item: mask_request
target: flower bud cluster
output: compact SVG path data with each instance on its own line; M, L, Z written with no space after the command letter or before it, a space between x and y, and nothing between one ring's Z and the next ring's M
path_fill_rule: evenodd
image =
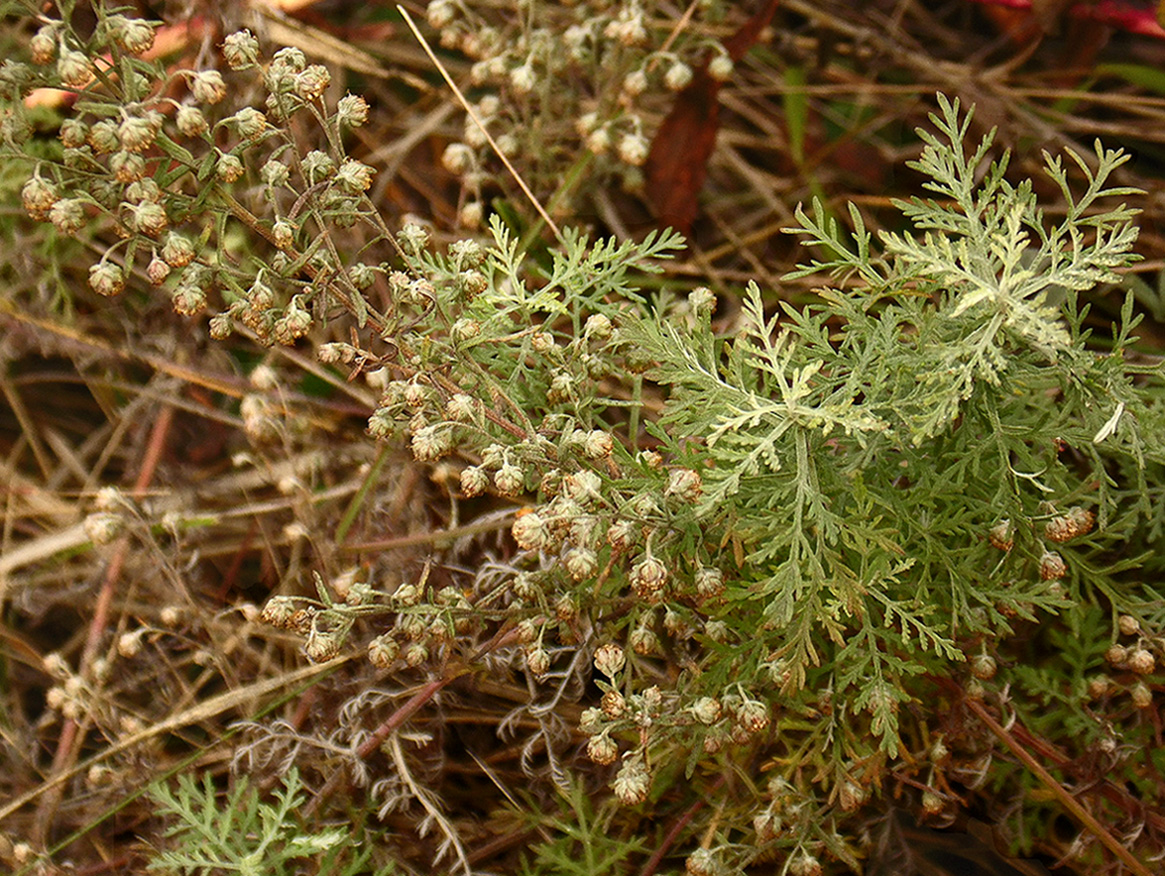
M639 3L591 4L583 21L571 4L531 4L515 0L486 8L476 4L470 8L445 0L430 0L425 17L441 45L459 50L471 60L470 81L482 95L466 118L462 138L446 147L442 163L464 183L466 204L472 205L465 227L480 219L483 183L501 168L479 123L489 131L499 152L525 161L522 173L537 193L556 191L564 172L587 153L597 157L593 172L600 177L619 177L627 188L642 185L641 167L647 160L650 148L641 112L692 81L695 67L707 62L709 75L721 82L730 79L734 63L721 45L706 37L696 20L678 31L652 20ZM531 126L524 121L532 117L565 121ZM617 100L598 103L593 95L615 95ZM707 13L698 6L694 17L698 20Z

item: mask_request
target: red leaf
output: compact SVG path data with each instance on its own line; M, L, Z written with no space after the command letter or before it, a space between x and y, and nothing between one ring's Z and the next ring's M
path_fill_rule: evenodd
M698 212L698 196L706 176L707 162L714 147L719 125L719 109L718 94L722 83L709 76L706 63L695 74L691 82L677 94L673 107L657 132L645 165L646 192L661 225L670 226L687 235ZM779 0L766 0L763 7L723 44L733 61L738 61L756 41L775 13Z

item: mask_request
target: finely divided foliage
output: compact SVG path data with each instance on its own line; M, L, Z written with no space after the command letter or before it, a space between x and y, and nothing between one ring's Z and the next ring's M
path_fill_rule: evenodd
M620 812L591 802L558 765L572 749L559 706L601 692L579 720L596 772L625 806L670 806L662 787L718 798L678 842L701 846L688 865L738 868L777 857L791 874L821 873L819 856L858 869L860 855L850 817L893 775L935 796L953 756L932 740L960 692L982 697L995 676L1007 680L1013 633L1060 643L1041 669L1016 669L1029 706L1057 677L1082 685L1099 649L1065 646L1063 630L1102 630L1103 612L1122 616L1120 632L1163 629L1163 601L1144 582L1163 565L1147 551L1160 532L1160 483L1165 447L1161 368L1129 357L1136 322L1131 295L1105 354L1096 353L1079 296L1135 260L1133 209L1098 202L1138 193L1107 181L1127 157L1097 146L1096 163L1047 157L1047 174L1069 205L1055 221L1038 208L1032 183L1009 183L1006 157L988 163L992 134L966 149L972 115L942 96L916 168L935 198L896 202L910 230L871 235L853 206L848 233L820 202L796 213L805 244L820 256L791 275L830 274L838 282L800 309L748 287L732 324L718 323L712 292L646 294L637 286L682 244L670 231L619 244L568 231L539 264L525 252L520 231L491 216L488 242L459 240L440 253L416 223L393 235L367 195L374 169L346 156L342 132L367 120L368 104L348 95L333 110L322 95L328 72L288 49L260 67L254 37L236 33L223 47L233 69L264 84L270 123L249 107L214 123L236 142L226 154L191 111L225 98L222 76L190 72L192 97L169 117L151 106L164 72L124 56L125 102L158 144L145 165L127 146L108 167L90 157L122 110L117 93L92 84L77 109L90 131L57 162L41 161L23 194L29 215L76 232L71 197L102 177L93 220L122 232L93 273L94 291L117 295L133 277L134 259L184 314L218 307L210 332L220 339L242 324L266 345L315 339L328 322L351 320L351 342L319 345L324 363L378 367L384 387L368 424L372 439L407 442L419 464L454 459L463 496L524 500L505 547L477 545L471 566L454 554L441 575L386 587L389 560L370 554L368 581L317 582L317 597L275 596L262 619L303 637L308 658L327 661L367 631L376 669L447 681L485 665L525 683L531 693L498 730L534 726L577 824L561 826L605 869L641 851L632 829L611 842L603 826ZM273 808L236 789L244 832L214 814L214 786L188 782L155 796L184 822L172 832L184 847L157 860L187 873L221 864L196 854L200 832L257 833L286 860L333 852L334 833L309 834L298 847L282 833L303 793L293 772ZM1162 658L1162 640L1146 632L1134 647L1103 652L1111 665L1147 676ZM460 855L461 842L436 793L417 784L408 794ZM1092 726L1080 693L1044 697L1078 726ZM325 132L316 149L300 148L287 121L298 114ZM398 727L372 755L394 752L397 775L410 775ZM560 866L574 846L546 840L537 861ZM254 237L254 254L238 260L225 249L240 229ZM1147 743L1150 725L1125 715L1130 738ZM277 414L264 413L250 437L258 447ZM372 238L345 251L354 222ZM140 133L131 125L118 134L136 147ZM543 750L529 741L523 767ZM356 328L375 333L365 349Z

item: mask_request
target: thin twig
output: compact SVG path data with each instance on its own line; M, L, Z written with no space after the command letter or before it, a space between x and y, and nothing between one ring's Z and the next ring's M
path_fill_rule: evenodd
M558 226L549 215L518 172L498 145L442 63L437 57L407 11L400 5L396 5L398 10L430 59L452 90L459 102L482 133L492 149L560 243L566 243Z
M1075 818L1137 876L1152 876L1149 870L1141 863L1108 831L1027 751L1017 741L986 709L979 701L968 697L963 701L988 727L1024 764Z

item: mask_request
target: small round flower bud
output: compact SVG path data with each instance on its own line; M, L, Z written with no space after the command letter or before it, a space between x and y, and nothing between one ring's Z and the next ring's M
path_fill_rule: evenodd
M284 596L276 596L269 599L264 606L260 615L260 621L282 629L290 629L297 610L294 600Z
M658 653L660 649L659 639L652 630L641 626L632 631L628 639L628 644L634 652L642 656Z
M852 812L860 808L867 800L869 795L868 790L855 782L847 779L840 784L837 793L838 803L843 811Z
M615 552L622 553L628 551L636 543L638 535L637 529L631 521L619 519L612 523L607 530L606 540Z
M1153 654L1149 650L1142 648L1136 648L1129 652L1127 662L1130 670L1139 675L1145 675L1153 673L1155 669L1155 659Z
M562 480L562 491L565 496L577 502L585 504L601 496L602 480L596 472L584 470L564 476Z
M128 53L135 56L139 56L145 53L153 46L155 37L154 27L148 22L141 19L132 19L116 16L120 19L112 34L115 42Z
M149 262L146 267L146 276L149 277L149 282L155 285L161 285L170 274L171 267L162 259L155 255Z
M143 627L133 631L125 633L119 636L117 643L117 649L120 656L126 659L131 659L139 654L142 649L142 638L149 630Z
M638 596L650 602L658 601L669 577L668 570L662 562L649 554L632 568L629 577L632 586Z
M690 708L692 714L696 721L705 725L711 725L717 722L720 718L722 714L722 708L720 703L716 698L710 697L703 697L696 700Z
M322 631L313 627L304 646L304 653L312 663L325 662L332 659L338 655L342 644L339 636L330 631Z
M370 109L368 104L362 96L347 94L337 102L336 119L341 125L352 128L360 127L367 123L369 117Z
M336 173L336 181L339 187L348 194L355 195L361 194L370 188L375 170L367 165L353 159L347 159L341 164Z
M330 84L331 78L329 70L322 65L315 64L309 66L295 77L295 90L297 95L304 100L312 100L321 96Z
M190 78L189 86L191 94L196 102L206 104L217 104L226 96L226 86L221 74L216 70L205 70L193 74Z
M454 446L452 430L444 424L438 424L425 427L413 434L410 443L414 458L418 461L433 461L450 452Z
M233 183L242 177L244 170L241 160L233 154L225 153L218 158L215 167L215 173L217 178L224 183Z
M585 140L587 149L595 155L603 155L610 149L611 143L611 133L605 125L596 128L588 133Z
M628 73L624 78L622 85L622 91L631 97L636 97L643 93L648 87L648 77L646 72L641 68Z
M617 719L623 715L626 709L626 702L623 695L616 691L612 690L603 694L600 703L600 707L604 715L613 720Z
M1118 626L1122 635L1129 636L1133 636L1139 634L1141 628L1138 619L1130 615L1121 615L1118 619Z
M118 127L118 137L121 148L126 151L137 153L145 151L154 144L158 131L152 120L144 117L131 117L123 120Z
M625 759L612 785L615 796L625 805L637 805L646 800L650 785L650 776L641 756L634 755Z
M86 535L94 545L103 545L108 544L118 537L125 528L125 521L123 517L117 514L109 512L95 512L86 517L83 524Z
M62 235L72 235L85 225L85 219L84 202L80 199L67 198L56 201L49 212L49 220Z
M400 655L400 647L395 638L388 634L383 634L371 640L368 646L368 658L374 667L382 670L386 670L392 667Z
M598 567L597 557L594 551L585 547L576 547L567 552L564 558L564 566L573 580L577 582L593 577L597 571Z
M145 160L141 155L125 151L118 151L111 155L109 161L109 167L115 179L122 183L129 184L144 178L146 170Z
M693 74L690 66L678 60L670 66L665 74L664 81L665 85L669 90L678 91L686 87L692 80Z
M734 69L734 64L730 56L726 54L719 54L708 63L708 73L712 79L721 82L727 81L732 76Z
M1107 695L1111 687L1111 680L1106 676L1102 675L1090 679L1088 683L1088 692L1089 698L1095 700L1100 699Z
M1094 512L1074 505L1068 512L1067 516L1073 525L1076 531L1076 535L1084 535L1091 531L1094 527L1096 518Z
M300 306L297 298L293 298L285 311L283 316L276 320L272 330L272 336L277 343L288 346L308 333L312 326L311 314Z
M259 45L257 40L249 30L243 30L231 34L226 37L223 44L223 56L232 70L241 70L256 64L259 56Z
M619 158L625 163L634 167L642 166L646 162L650 148L649 141L640 133L627 133L621 137L618 146Z
M466 202L458 212L458 226L467 229L475 229L482 226L484 215L484 206L480 201L472 200Z
M528 62L513 69L510 73L510 84L516 94L521 95L525 95L532 91L537 82L537 77L533 66Z
M1113 644L1106 650L1105 659L1112 665L1117 666L1125 664L1130 650L1120 644Z
M540 354L544 354L554 349L556 345L553 337L549 332L541 331L536 331L530 337L531 345L534 351Z
M57 38L58 24L54 23L42 26L31 39L29 43L30 56L34 64L47 65L55 57L58 43Z
M57 64L57 73L64 85L78 89L83 88L91 82L93 78L92 64L85 53L67 48L62 48Z
M273 224L271 231L274 244L282 249L287 249L293 245L295 236L296 229L294 225L286 220L280 219Z
M176 126L180 133L187 137L202 137L209 129L209 123L201 110L194 106L184 105L178 108L175 119Z
M207 298L205 294L200 288L186 283L182 283L175 287L172 293L172 306L179 315L192 316L201 312L207 306Z
M463 494L470 498L482 495L489 487L490 482L488 474L479 466L469 466L460 472L460 487Z
M614 762L618 756L618 744L604 732L589 739L587 745L587 755L594 762L601 765L608 765Z
M668 484L665 490L665 497L672 498L686 505L694 504L700 497L702 493L702 479L699 473L691 469L674 469L669 472Z
M89 284L92 289L99 294L108 297L118 295L124 290L125 284L124 272L119 266L111 262L103 260L97 264L90 267L89 274Z
M995 524L989 531L988 535L988 539L991 545L1000 550L1006 551L1010 551L1014 545L1014 536L1010 519L1004 519Z
M973 676L981 680L989 680L995 676L997 669L996 661L992 656L985 654L980 654L973 657L970 663L970 669Z
M87 142L95 154L110 154L119 148L120 142L118 135L118 126L113 120L105 119L93 124L89 129Z
M446 147L442 154L442 165L451 173L459 176L470 170L474 164L474 151L464 143L458 142L453 142Z
M268 123L265 114L251 107L244 107L231 117L241 137L246 140L253 140L259 138L268 128Z
M547 544L549 537L548 527L540 514L535 511L530 511L516 518L511 529L513 537L520 547L525 550L540 550Z
M38 176L33 175L24 185L21 193L23 206L30 217L37 221L43 221L49 217L51 210L58 199L55 187Z
M613 643L605 643L597 648L594 655L594 667L602 674L612 679L625 666L625 654L623 648Z
M59 135L62 143L66 148L79 148L85 145L87 141L89 126L79 119L67 119L62 122Z
M542 648L535 647L525 651L525 657L527 669L536 677L542 677L547 673L550 667L550 655Z
M518 467L505 462L496 473L494 477L495 488L504 496L517 496L524 488L524 476Z
M454 20L457 12L455 4L449 0L431 0L426 9L426 20L434 30L442 30Z
M819 860L814 856L806 852L802 851L789 863L789 872L790 876L821 876L823 869Z
M611 455L614 445L614 439L610 434L601 430L592 430L587 433L582 446L584 454L591 459L604 459Z
M169 221L165 210L162 205L154 202L144 202L134 206L130 210L130 227L135 231L155 238L168 227Z
M695 584L698 598L702 601L717 598L722 595L725 589L723 574L720 569L712 567L700 567L695 574Z
M162 259L173 268L182 268L194 261L195 253L193 245L185 236L175 232L170 232L164 239L161 254Z
M1152 691L1144 682L1138 682L1130 688L1130 696L1134 705L1138 708L1144 709L1151 707L1153 696Z
M768 708L763 703L753 700L746 700L741 706L737 714L737 723L750 734L759 733L768 727L771 719Z
M1040 576L1043 581L1056 580L1064 577L1067 572L1067 567L1065 562L1061 556L1056 552L1045 551L1040 560Z

